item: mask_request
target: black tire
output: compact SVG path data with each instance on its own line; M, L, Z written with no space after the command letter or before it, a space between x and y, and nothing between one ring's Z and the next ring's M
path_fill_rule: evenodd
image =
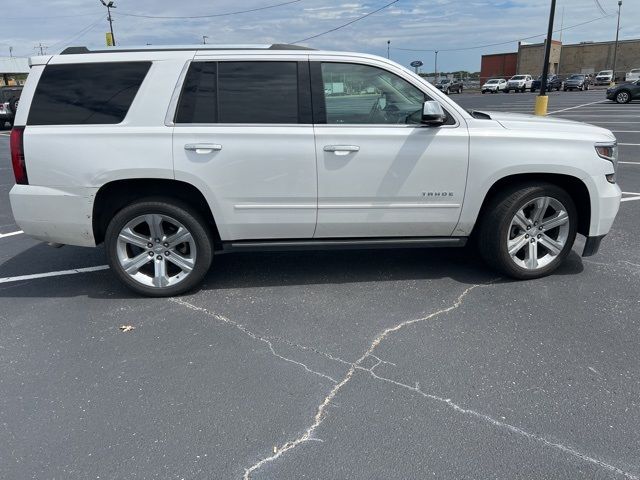
M632 98L631 92L627 90L622 90L618 92L617 91L615 98L616 103L621 104L626 104L630 102L631 102Z
M486 91L484 90L483 89L481 93L483 94L486 94Z
M138 201L124 208L115 214L108 226L105 237L105 246L108 262L116 277L128 288L141 295L152 297L166 297L179 295L193 289L200 283L209 270L213 257L213 243L210 231L206 222L196 211L186 204L173 199L159 198L146 198ZM120 263L117 252L118 236L125 225L137 217L147 214L160 214L169 216L178 221L190 232L197 248L197 253L193 269L186 278L175 285L164 287L154 287L145 285L133 279L125 272Z
M531 87L530 91L533 93L537 92L536 91L536 88L535 87Z
M487 264L498 271L510 277L521 280L540 278L548 275L558 268L569 254L575 240L577 227L577 213L574 201L566 191L555 185L547 183L537 183L521 184L508 188L494 196L485 207L483 216L480 220L478 239L480 252L482 257ZM555 259L545 266L535 270L530 270L521 267L514 262L508 252L506 243L511 222L518 210L534 199L543 196L555 198L565 206L569 217L569 231L565 246Z

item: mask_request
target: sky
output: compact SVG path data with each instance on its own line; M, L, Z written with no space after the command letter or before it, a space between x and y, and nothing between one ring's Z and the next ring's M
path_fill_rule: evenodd
M518 39L541 35L528 41L534 43L542 41L547 30L550 0L398 0L386 8L346 27L301 43L314 48L347 51L356 51L387 56L387 42L391 40L390 57L405 66L414 60L424 61L423 71L433 71L434 50L439 50L438 71L479 70L481 54L517 51ZM113 12L115 37L119 46L201 43L205 34L209 44L248 44L292 43L321 33L357 19L386 5L393 0L203 0L115 0L116 8ZM8 56L11 45L14 56L35 55L37 45L45 45L47 53L56 53L68 46L103 47L108 26L105 9L98 0L31 0L11 3L4 7L0 32L0 56ZM617 0L558 0L555 29L566 28L562 33L563 43L613 40L615 36ZM623 0L620 39L640 38L640 0ZM142 16L171 17L204 16L210 18L146 18ZM224 14L271 6L275 7L246 13ZM559 31L553 38L560 39Z

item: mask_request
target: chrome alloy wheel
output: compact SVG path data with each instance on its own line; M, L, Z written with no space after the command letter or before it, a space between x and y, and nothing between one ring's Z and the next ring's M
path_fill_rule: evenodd
M626 103L630 100L630 96L629 93L623 91L623 92L618 93L617 96L616 100L620 103Z
M538 197L528 202L517 211L509 227L507 238L507 249L512 260L517 266L529 270L535 270L543 268L551 263L561 253L565 246L570 232L570 220L566 207L557 199L550 197Z
M125 273L138 283L152 287L161 288L177 285L186 279L195 267L197 251L193 236L181 223L167 215L159 214L148 214L135 218L126 224L119 233L117 243L117 255L120 265Z

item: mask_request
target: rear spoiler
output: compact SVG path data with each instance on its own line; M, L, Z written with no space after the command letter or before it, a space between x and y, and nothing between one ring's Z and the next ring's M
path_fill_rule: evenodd
M42 56L33 56L29 58L29 66L31 67L39 65L47 65L53 56L54 55L44 55Z

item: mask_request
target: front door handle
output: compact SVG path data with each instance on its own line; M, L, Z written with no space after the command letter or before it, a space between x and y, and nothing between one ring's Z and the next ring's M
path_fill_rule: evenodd
M324 152L332 152L336 155L343 156L353 152L358 152L360 149L360 147L356 145L328 145L324 147Z
M208 154L214 151L218 151L222 150L222 145L218 144L202 143L195 144L185 144L184 149L188 151L193 151L199 154Z

